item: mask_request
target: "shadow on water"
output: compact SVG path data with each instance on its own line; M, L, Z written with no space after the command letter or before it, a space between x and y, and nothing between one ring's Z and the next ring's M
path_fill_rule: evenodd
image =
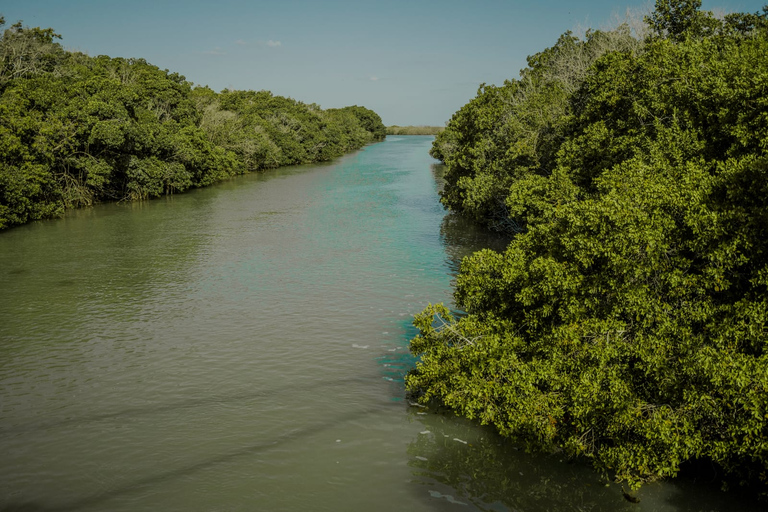
M471 220L454 213L449 213L443 219L440 230L441 239L444 245L451 273L458 273L462 259L482 249L489 249L499 252L505 250L510 241L510 237L487 229Z
M435 192L439 195L442 191L445 184L444 175L447 168L445 164L439 163L435 163L430 165L430 170L432 175L435 182Z
M471 505L481 510L537 510L558 511L633 510L629 503L622 503L620 492L613 486L605 487L606 483L599 480L597 475L577 465L562 463L557 456L526 454L508 440L502 438L488 428L481 428L456 418L446 411L419 409L415 413L425 429L409 444L408 453L412 458L409 463L420 484L428 488L430 496L457 504ZM600 508L598 503L610 501L610 508Z
M447 505L468 505L479 510L619 512L632 512L765 511L765 505L684 479L663 483L645 485L636 494L641 501L637 504L631 503L622 496L622 486L601 478L586 461L570 462L558 454L527 453L513 442L498 435L492 430L455 417L449 411L415 407L410 412L425 429L408 445L409 463L418 485L428 492L417 493L421 499L442 501Z
M492 231L470 219L449 211L443 219L440 230L440 236L447 255L449 267L453 274L457 274L462 259L481 249L487 248L496 251L503 251L511 240L511 236ZM432 164L430 168L435 184L435 191L439 194L444 185L445 164Z

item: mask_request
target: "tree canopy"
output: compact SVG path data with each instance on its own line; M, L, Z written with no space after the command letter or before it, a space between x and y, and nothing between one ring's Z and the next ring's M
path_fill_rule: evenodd
M730 15L721 20L699 9L699 1L658 1L649 21L649 36L639 39L624 26L609 32L589 32L583 41L567 33L552 47L533 57L519 79L480 88L477 96L457 112L435 142L432 154L447 163L444 205L515 236L504 253L483 250L462 261L455 297L462 314L453 314L442 305L430 306L414 320L421 334L411 342L412 352L420 357L406 384L424 404L434 399L526 443L531 449L562 450L571 456L588 458L604 473L632 485L676 475L687 461L713 461L729 477L768 492L768 202L768 22L764 13Z
M224 91L219 94L206 87L195 87L180 74L158 68L142 59L111 58L66 51L55 41L61 37L51 29L29 28L19 22L4 30L0 39L0 229L61 214L66 209L90 205L98 201L142 200L204 186L234 175L284 165L325 161L385 137L385 127L376 113L361 106L324 110L318 106L274 95L267 91Z

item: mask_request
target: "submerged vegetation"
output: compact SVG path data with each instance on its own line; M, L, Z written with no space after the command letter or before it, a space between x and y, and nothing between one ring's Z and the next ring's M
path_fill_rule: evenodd
M768 6L760 13L716 16L700 9L700 0L658 0L642 35L624 25L610 31L588 31L583 39L566 32L551 48L531 57L519 78L497 86L481 86L476 97L459 110L436 139L431 154L447 164L442 200L447 207L514 236L505 253L483 250L464 260L457 280L456 303L466 314L454 315L442 305L430 306L414 320L421 334L411 341L411 350L421 358L407 379L408 388L421 402L438 401L534 448L590 459L604 473L635 488L642 483L676 475L684 465L702 461L718 466L726 481L752 485L760 494L768 492L768 101Z
M142 59L95 57L65 50L55 41L61 37L51 29L30 28L18 23L6 29L0 38L0 229L30 221L58 216L66 209L87 206L100 201L141 200L205 186L230 176L284 165L326 161L374 141L383 140L387 133L377 113L360 106L323 110L318 106L274 95L267 91L214 91L206 87L195 87L179 74L157 68Z

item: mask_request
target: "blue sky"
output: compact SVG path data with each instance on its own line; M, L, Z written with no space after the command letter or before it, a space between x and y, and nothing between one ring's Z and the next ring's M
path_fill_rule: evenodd
M376 110L387 124L443 125L457 109L473 97L480 83L499 83L518 76L527 56L552 45L563 31L588 27L603 28L629 8L638 9L652 3L593 0L581 2L542 0L535 2L486 0L466 1L442 0L331 0L286 0L274 1L250 0L0 0L0 12L9 24L21 20L29 26L52 27L63 36L64 47L96 55L144 58L151 63L180 73L196 84L208 85L217 91L226 88L264 90L327 108L358 104ZM768 0L704 0L703 8L731 12L758 11Z

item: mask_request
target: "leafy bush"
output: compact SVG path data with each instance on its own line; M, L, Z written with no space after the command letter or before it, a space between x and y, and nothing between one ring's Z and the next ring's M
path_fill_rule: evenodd
M600 470L632 485L676 475L685 461L706 460L716 463L727 474L768 492L768 204L768 98L768 33L765 15L733 16L719 22L692 2L697 23L662 24L640 45L604 52L592 62L571 93L559 86L546 93L559 101L542 124L509 107L520 83L482 89L478 97L457 113L432 150L444 158L452 175L443 196L447 206L487 219L493 202L503 201L510 222L518 233L503 254L484 250L464 260L457 282L456 302L467 314L455 319L443 305L431 306L415 318L421 334L410 343L420 360L406 382L423 403L435 399L537 449L556 450L591 459ZM658 1L655 17L661 16L668 2ZM542 105L527 99L524 108Z

